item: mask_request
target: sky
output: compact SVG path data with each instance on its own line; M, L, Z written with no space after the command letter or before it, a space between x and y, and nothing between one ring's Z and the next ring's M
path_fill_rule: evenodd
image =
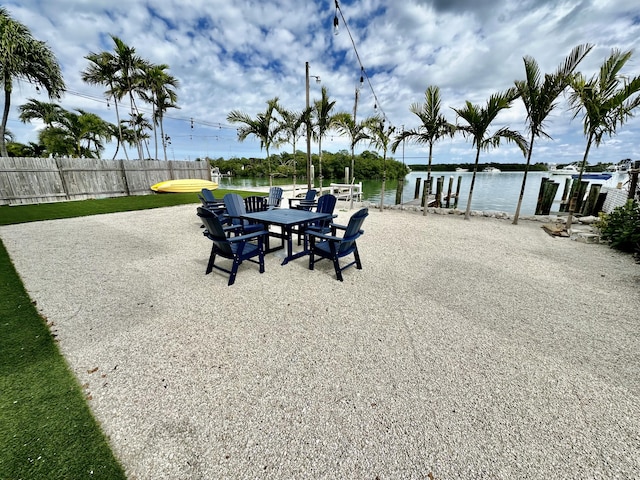
M265 110L269 99L276 97L285 108L301 112L305 106L305 62L310 62L310 100L319 99L322 85L336 102L335 111L352 112L358 89L357 119L379 114L398 131L418 127L418 118L408 110L411 104L424 102L424 92L430 84L440 87L443 113L451 123L457 122L454 108L463 107L466 101L483 106L493 93L503 91L524 77L523 56L533 56L543 72L553 73L575 45L590 43L595 46L578 69L590 78L613 49L636 50L640 37L640 6L636 0L595 0L573 1L545 0L353 0L345 1L320 0L126 0L5 0L4 5L12 17L26 25L36 39L46 41L59 61L68 90L59 103L67 110L84 109L116 124L114 103L105 99L104 88L83 83L80 73L89 66L85 56L92 52L113 51L111 35L118 36L148 62L169 65L169 73L178 79L178 107L166 112L165 133L171 137L168 159L189 160L200 158L265 157L255 137L237 142L237 125L228 124L227 115L237 109L254 117ZM536 141L532 162L566 164L582 160L586 144L581 115L570 111L564 96L546 123L551 140ZM640 120L633 118L588 155L590 164L640 158ZM37 141L38 123L21 124L16 108L31 98L49 102L47 95L26 82L15 82L8 128L19 142ZM470 140L460 136L438 142L434 148L434 163L474 163L475 153ZM491 131L506 126L527 135L523 103L518 100L492 124ZM524 163L524 156L514 144L505 144L481 155L480 163ZM407 141L393 157L408 164L426 163L428 148ZM348 140L331 131L323 141L323 150L334 152L348 148ZM640 76L640 52L635 52L622 74ZM112 158L116 145L107 143L103 158ZM270 152L292 151L292 145L286 144ZM360 143L356 150L374 149L366 143ZM297 144L297 150L306 150L304 138ZM337 33L333 27L336 15L339 22Z

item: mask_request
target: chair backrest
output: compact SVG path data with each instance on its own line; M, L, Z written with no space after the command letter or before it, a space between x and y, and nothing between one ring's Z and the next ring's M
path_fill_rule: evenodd
M305 198L305 200L310 201L315 200L315 198L317 194L317 190L313 189L309 189L306 193Z
M333 213L336 203L337 199L334 195L327 193L319 197L316 210L317 213Z
M224 230L223 227L218 218L214 213L207 209L202 207L197 207L197 214L201 219L206 229L205 235L213 241L218 251L225 256L229 255L233 255L232 249Z
M244 198L245 207L247 212L250 213L259 211L263 211L267 210L267 201L266 203L267 198L263 196L251 196Z
M283 193L283 189L279 187L270 187L269 194L267 200L267 207L279 207L282 199Z
M339 254L350 249L353 245L361 230L362 225L365 219L368 215L368 208L363 208L355 213L350 219L344 234L344 238L348 238L355 237L351 240L341 242L338 251Z
M232 223L236 225L242 224L242 220L238 217L247 213L246 210L245 204L242 197L238 194L232 193L228 193L223 197L223 201L228 214L232 219Z
M213 193L210 189L204 188L201 190L201 194L205 201L210 203L214 203L220 201L215 198L215 197Z

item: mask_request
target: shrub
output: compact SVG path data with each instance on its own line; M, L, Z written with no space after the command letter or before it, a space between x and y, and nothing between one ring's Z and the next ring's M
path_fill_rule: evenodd
M640 204L633 200L630 200L623 206L615 208L610 214L601 214L600 219L597 226L600 230L602 239L609 243L612 248L627 252L634 252L640 255Z

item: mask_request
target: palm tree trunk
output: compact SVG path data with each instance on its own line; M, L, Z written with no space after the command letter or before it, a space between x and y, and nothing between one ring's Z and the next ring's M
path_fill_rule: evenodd
M322 194L323 183L322 164L322 139L321 135L318 136L319 154L319 190L321 196Z
M431 182L430 183L431 176L432 154L433 146L433 142L429 142L428 168L427 171L427 180L424 188L430 188ZM424 192L425 203L423 211L423 216L427 215L429 199L430 192Z
M271 174L271 166L269 156L269 148L267 147L264 149L266 150L267 160L268 169L269 179L269 184L271 188L273 185L273 177Z
M480 152L480 147L478 144L474 168L467 204L464 219L466 220L470 220L470 216L472 199L473 192L475 183Z
M384 212L384 198L386 179L386 151L384 152L383 161L383 174L381 187L380 202L380 212Z
M119 143L116 149L116 154L121 143L127 162L129 159L125 144L123 143L122 127L119 112L118 104L118 100L115 94L112 94L116 115L119 137ZM109 87L113 93L113 83L109 83ZM114 157L115 160L115 154Z
M154 144L155 150L154 154L155 152L154 160L158 160L158 146L157 129L155 117L156 117L156 109L154 104L152 115L153 115L153 128L154 140L155 146Z
M10 110L11 89L9 85L8 89L5 81L5 101L2 120L0 135L0 155L3 157L8 157L8 153L6 147L5 137L6 127Z
M163 118L162 113L160 113L159 120L160 129L161 133L161 139L163 148L164 160L166 163L167 159L166 144L164 131L163 124Z
M137 147L139 160L143 160L143 151L140 139L138 133L137 129L137 125L134 124L132 125L133 129L134 139ZM132 93L129 94L130 100L130 109L132 121L135 117L135 113L136 109Z
M579 191L579 188L575 188L574 193L570 199L568 216L566 222L565 227L566 229L570 228L572 223L573 217L577 203ZM578 177L575 181L577 181L579 185L582 180L583 173L586 165L587 159L593 139L593 132L590 132L587 144Z
M517 206L512 224L517 225L521 207L525 191L526 181L534 144L534 139L535 137L532 133L529 149L527 156L527 160L524 173L521 189Z
M293 140L292 144L293 148L293 186L292 197L295 198L296 196L296 179L297 181L296 174L296 146L295 133L293 136Z

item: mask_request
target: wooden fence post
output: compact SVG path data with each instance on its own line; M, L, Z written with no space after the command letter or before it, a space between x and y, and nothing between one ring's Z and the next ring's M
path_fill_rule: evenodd
M459 198L460 194L461 186L462 176L458 176L457 185L456 191L454 204L453 208L457 210Z
M398 179L396 194L395 204L398 205L398 204L402 204L402 200L404 184L404 179Z

